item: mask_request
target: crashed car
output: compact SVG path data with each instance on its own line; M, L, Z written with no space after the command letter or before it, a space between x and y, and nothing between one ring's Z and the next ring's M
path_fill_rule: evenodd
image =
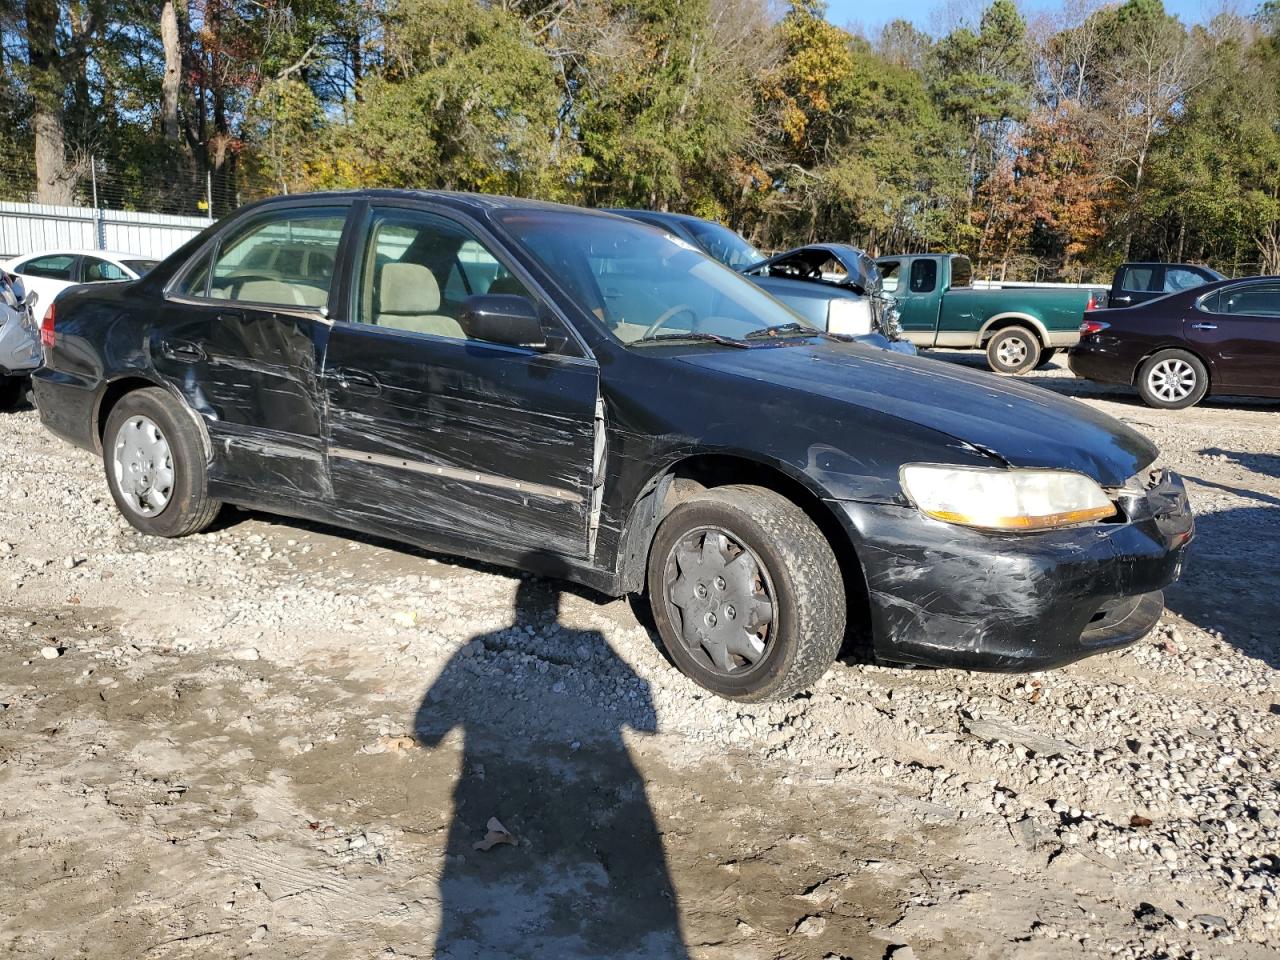
M29 374L41 364L41 354L37 327L33 313L39 298L35 292L28 291L21 277L0 270L0 410L7 410L18 404L26 392Z
M279 197L246 207L200 234L135 284L75 288L62 295L41 324L46 363L33 377L41 420L52 432L102 456L107 487L124 518L146 534L175 537L206 529L225 503L329 523L462 556L574 580L608 595L646 594L661 641L676 666L711 692L743 701L784 697L810 686L827 670L850 635L868 636L879 660L989 670L1041 670L1133 641L1154 626L1192 538L1193 522L1180 478L1153 468L1157 449L1133 430L1092 408L1031 386L839 339L794 314L742 276L668 234L607 213L525 200L466 194L373 190ZM304 243L333 255L332 270L310 269L323 258L271 258L276 245Z
M720 224L689 215L642 210L616 209L608 211L662 228L752 279L758 285L819 328L897 352L915 355L918 350L902 336L898 320L899 312L895 301L883 293L881 279L874 260L861 250L843 244L816 244L797 248L768 259L737 233Z

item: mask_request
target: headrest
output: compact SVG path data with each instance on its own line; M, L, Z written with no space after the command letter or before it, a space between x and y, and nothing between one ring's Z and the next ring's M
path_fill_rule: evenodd
M381 267L379 287L379 313L413 315L432 314L439 310L441 300L440 291L434 275L425 265L403 262L389 262Z

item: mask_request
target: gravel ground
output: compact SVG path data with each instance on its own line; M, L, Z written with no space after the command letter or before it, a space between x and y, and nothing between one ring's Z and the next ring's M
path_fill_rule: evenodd
M707 696L670 669L629 602L314 526L228 510L213 532L177 542L140 537L116 514L95 459L46 435L32 410L0 416L0 840L9 855L0 877L0 954L15 957L695 957L699 958L1274 957L1280 937L1280 567L1280 404L1214 400L1195 410L1164 413L1050 367L1034 378L1129 422L1161 446L1161 462L1186 476L1200 523L1190 565L1156 631L1132 647L1042 675L1007 676L838 664L811 693L775 705L741 706Z

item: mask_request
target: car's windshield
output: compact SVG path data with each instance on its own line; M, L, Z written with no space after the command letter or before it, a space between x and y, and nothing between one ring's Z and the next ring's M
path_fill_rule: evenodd
M704 250L717 260L736 270L740 270L765 259L764 255L736 232L719 224L707 221L687 220L686 227Z
M139 277L145 276L149 271L157 265L158 261L149 259L128 259L120 262Z
M573 212L512 211L500 216L502 223L574 298L626 344L679 334L740 339L755 330L798 323L806 330L813 326L750 282L680 239L634 222Z

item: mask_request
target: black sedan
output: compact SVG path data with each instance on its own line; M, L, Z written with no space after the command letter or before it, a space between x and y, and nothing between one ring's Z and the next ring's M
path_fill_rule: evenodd
M1179 409L1192 406L1209 394L1280 397L1280 276L1215 282L1128 308L1110 310L1087 318L1081 327L1081 340L1069 353L1069 366L1078 376L1101 382L1134 385L1145 402L1154 408Z
M54 432L102 456L110 495L135 528L161 537L190 534L209 526L224 502L315 519L462 555L572 579L612 595L647 591L660 636L674 663L699 683L725 697L754 700L786 696L817 681L841 648L848 624L869 633L882 660L1001 670L1048 668L1138 638L1156 622L1165 586L1178 575L1193 524L1180 480L1151 469L1157 451L1145 438L1101 413L1032 387L840 340L807 325L740 275L665 233L609 214L514 199L398 190L282 197L247 207L204 232L138 282L68 291L42 323L46 365L34 378L41 419Z

